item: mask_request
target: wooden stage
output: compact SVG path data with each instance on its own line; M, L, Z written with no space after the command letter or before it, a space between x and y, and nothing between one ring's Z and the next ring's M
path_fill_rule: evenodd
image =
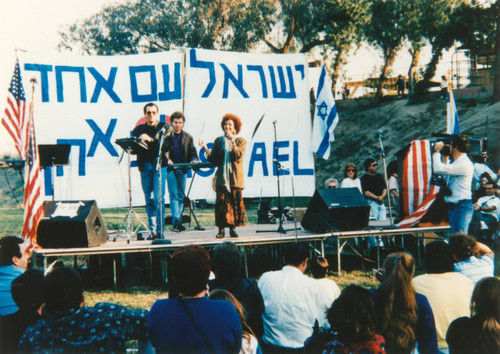
M180 233L167 230L164 237L172 242L168 244L156 244L149 240L130 240L123 236L110 236L110 240L104 244L94 247L80 248L36 249L34 252L36 256L43 257L44 270L48 265L47 257L72 256L76 257L80 256L101 255L136 253L171 252L180 247L191 244L201 245L208 248L212 248L224 241L231 241L244 249L259 245L274 245L292 242L310 242L315 249L324 256L325 250L325 242L337 244L337 254L338 270L341 271L341 265L340 261L342 252L347 240L358 237L367 237L376 236L382 239L400 235L413 235L419 244L426 234L441 234L449 232L449 226L418 227L401 229L392 227L386 222L371 222L368 229L352 231L339 231L317 234L304 230L298 224L299 230L294 231L294 223L283 224L284 230L293 229L283 234L277 232L278 224L267 224L253 225L237 228L238 238L230 238L227 231L224 239L216 239L217 228L202 230L196 230L189 228L185 231ZM116 287L116 257L113 266ZM378 259L378 266L380 266L380 259ZM112 241L115 237L117 241Z

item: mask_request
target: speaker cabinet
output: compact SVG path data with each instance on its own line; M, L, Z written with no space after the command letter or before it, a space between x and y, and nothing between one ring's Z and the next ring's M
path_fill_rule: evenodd
M317 189L314 194L303 218L301 225L305 229L315 233L324 233L330 231L341 231L358 230L367 229L369 220L370 207L367 201L357 188L339 188L335 189Z
M43 211L44 215L39 224L37 232L37 243L44 248L73 248L97 246L106 243L108 238L108 234L101 214L95 201L48 201L44 202Z

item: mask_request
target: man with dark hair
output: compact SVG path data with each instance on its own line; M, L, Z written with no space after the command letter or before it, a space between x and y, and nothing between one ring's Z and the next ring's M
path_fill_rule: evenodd
M472 162L467 155L470 145L469 136L461 134L453 134L451 140L451 156L454 162L448 163L449 155L439 153L443 150L444 144L440 141L436 142L434 146L433 163L434 172L438 174L448 176L447 185L451 191L451 195L445 197L448 209L449 222L452 234L460 232L467 233L473 212L472 199L472 181L474 169Z
M190 245L179 248L173 255L170 264L173 279L179 291L179 296L174 299L157 300L151 308L148 323L151 343L157 352L184 353L237 353L241 350L242 338L242 333L239 315L233 305L227 301L207 299L207 284L211 268L209 254L202 246Z
M11 286L12 296L16 304L19 308L18 312L5 316L0 316L0 353L12 353L17 351L17 347L19 340L28 326L34 325L40 318L42 302L40 293L40 289L43 278L43 273L35 269L30 269L25 272L14 280Z
M222 289L229 291L243 306L246 312L247 318L247 322L258 339L263 335L262 321L262 314L264 311L264 303L256 281L250 278L245 278L243 274L243 258L240 250L233 242L223 242L214 248L212 254L212 270L215 275L215 279L209 281L209 290Z
M284 261L285 265L282 270L266 272L259 279L258 284L264 300L265 310L263 315L264 333L262 339L264 352L275 353L289 353L302 352L305 340L311 335L316 321L321 321L325 316L323 311L331 305L330 297L322 288L317 280L304 275L308 263L309 251L306 245L299 243L291 243L286 248L284 254Z
M467 316L470 314L470 300L474 286L471 280L461 274L454 271L454 258L450 247L445 241L433 241L428 244L425 251L425 266L427 273L416 277L412 280L415 291L427 297L433 312L438 340L438 348L445 351L448 347L446 341L446 332L451 322L458 317Z
M11 290L11 285L12 281L25 272L28 267L29 260L31 255L27 248L28 246L21 237L14 236L7 236L0 238L0 315L3 316L14 313L19 310L12 297Z
M28 328L20 340L19 349L23 352L125 352L125 342L132 340L139 340L141 344L147 340L147 310L131 310L119 305L107 303L99 303L92 308L84 306L83 285L81 277L74 269L63 266L55 269L46 276L41 285L41 294L46 314L34 325Z
M193 137L183 130L185 119L184 113L176 111L170 117L173 130L166 138L165 148L165 152L168 159L168 164L185 163L194 162L198 161L198 157L196 149L193 142ZM187 177L187 170L177 169L179 170L167 171L167 182L169 191L173 230L176 231L184 231L185 227L182 224L182 220L180 219L184 201L184 193Z
M384 202L387 191L386 184L382 175L377 173L378 165L377 161L373 158L370 157L365 160L364 164L366 173L361 178L361 182L363 193L370 205L371 211L371 218L378 220L387 220L387 214Z
M467 235L456 235L450 238L449 243L455 258L454 270L462 274L470 279L475 284L482 278L494 276L494 252L486 245L477 241L474 237Z
M157 167L160 148L159 144L162 136L169 134L172 129L170 125L159 121L158 116L158 108L156 104L152 103L147 103L143 109L145 116L145 123L137 125L132 131L132 135L140 140L146 148L137 150L137 162L140 173L142 188L145 196L146 210L148 218L148 225L153 239L159 237L162 233L165 216L164 207L164 201L166 170L167 160L162 157L160 162L162 179L160 184L159 176L160 172ZM160 187L162 196L160 196Z

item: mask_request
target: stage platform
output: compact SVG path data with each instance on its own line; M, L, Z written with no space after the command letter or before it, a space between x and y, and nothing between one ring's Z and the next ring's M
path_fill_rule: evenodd
M325 250L325 243L336 243L338 270L341 271L341 255L347 240L358 237L367 237L376 236L382 239L393 236L402 235L413 235L419 244L429 233L436 234L443 234L449 232L449 226L441 226L406 228L402 229L389 226L388 222L370 222L369 228L365 230L328 232L323 234L316 234L302 229L298 224L299 230L291 230L284 233L278 233L278 224L267 224L253 225L237 228L238 238L230 238L227 231L224 239L216 239L217 227L204 230L195 230L190 228L182 232L165 231L164 238L170 240L169 244L156 244L150 240L143 240L139 241L122 236L111 235L109 241L99 246L83 248L69 248L35 249L34 254L43 258L44 270L48 265L47 257L75 256L75 261L77 256L105 255L133 253L173 252L180 247L191 244L201 245L208 248L214 247L222 242L230 241L243 248L268 244L273 245L292 242L311 242L314 248L324 256ZM293 229L295 225L291 223L283 225L285 229ZM113 266L115 276L117 266L116 257ZM380 260L378 256L377 263L380 267ZM113 282L116 286L116 275ZM420 259L420 254L416 257Z

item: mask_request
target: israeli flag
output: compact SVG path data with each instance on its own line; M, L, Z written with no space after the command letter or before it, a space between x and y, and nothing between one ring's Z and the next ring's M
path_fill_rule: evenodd
M330 79L323 64L321 71L317 91L315 112L313 121L312 140L311 146L313 151L324 159L328 159L330 154L330 145L335 139L334 134L334 130L339 120L339 118L335 102L331 88L332 84Z
M448 89L449 95L448 93L447 114L447 134L456 134L460 133L460 127L458 115L454 98L453 92L451 88Z

